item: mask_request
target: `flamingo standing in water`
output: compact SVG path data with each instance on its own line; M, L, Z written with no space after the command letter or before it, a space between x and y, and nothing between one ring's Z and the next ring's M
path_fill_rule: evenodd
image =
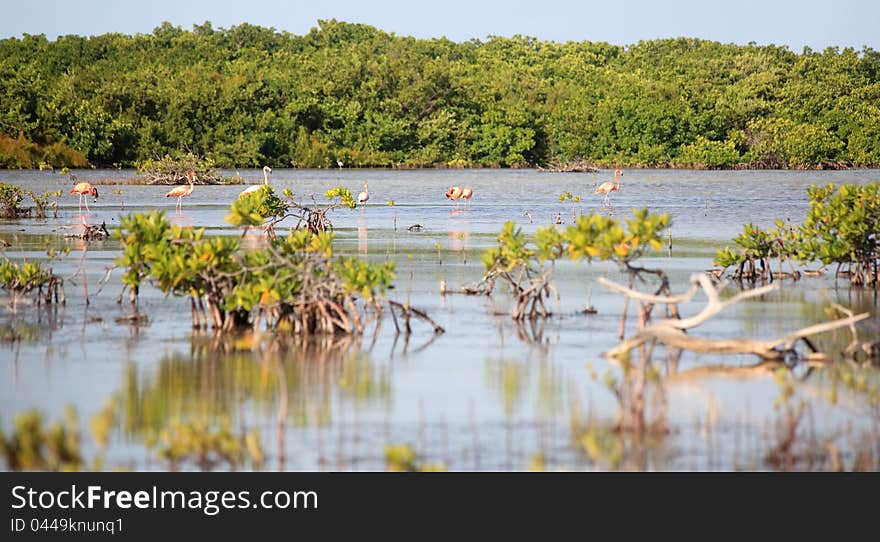
M595 190L594 194L604 194L603 205L610 205L610 194L616 191L620 191L620 177L622 176L622 172L618 167L614 172L614 181L607 181L603 183Z
M461 196L460 197L465 200L467 201L467 207L470 207L470 201L473 194L473 192L472 188L468 187L464 188L462 188Z
M364 191L359 193L357 198L357 202L363 206L369 200L368 185L368 181L364 181Z
M445 196L449 199L455 201L459 200L462 196L463 192L462 188L458 186L452 186L446 191Z
M193 183L196 178L195 172L191 171L188 174L188 186L178 186L166 193L165 197L178 197L176 208L182 210L182 198L191 194L194 190L194 185Z
M79 210L81 213L83 200L85 196L90 195L94 198L97 203L98 195L97 189L87 182L80 182L75 184L69 193L79 195ZM85 201L87 212L90 212L87 196Z
M264 186L269 186L269 179L268 174L272 172L272 169L267 165L263 167L264 177L264 185L253 185L247 188L240 193L238 198L255 193L259 190Z

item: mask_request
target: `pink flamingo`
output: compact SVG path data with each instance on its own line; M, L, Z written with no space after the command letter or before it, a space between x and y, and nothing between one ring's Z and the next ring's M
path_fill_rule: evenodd
M97 201L98 197L98 193L97 189L87 182L79 182L70 190L70 194L79 194L79 211L81 212L83 200L84 196L90 195ZM87 197L85 201L87 212L90 212Z
M464 188L462 188L461 196L461 199L463 199L467 201L467 207L470 207L470 201L472 197L473 193L473 192L472 188L468 187Z
M618 167L614 172L614 182L610 181L603 182L595 191L594 194L604 194L603 205L610 205L610 194L616 191L620 191L620 176L622 176L622 172Z
M461 187L457 186L452 186L446 191L445 196L449 199L455 201L459 200L461 198L463 191Z
M194 186L193 183L196 178L195 172L191 171L188 174L188 186L178 186L166 193L165 197L178 197L176 208L182 210L182 198L191 195L194 190Z

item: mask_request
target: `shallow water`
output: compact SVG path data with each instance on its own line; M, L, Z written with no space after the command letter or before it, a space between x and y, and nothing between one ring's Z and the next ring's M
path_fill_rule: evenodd
M145 327L116 322L132 310L115 302L121 287L118 269L101 285L120 250L116 241L84 243L62 237L82 220L67 177L53 172L0 172L0 182L19 184L36 192L64 190L57 218L0 221L0 238L12 244L7 256L45 259L47 245L71 250L51 265L67 279L83 268L87 282L76 276L66 281L67 305L58 309L0 310L0 331L18 339L0 344L0 424L7 431L16 414L36 407L50 420L60 419L68 404L77 408L87 457L97 452L88 432L89 418L114 397L119 411L104 465L142 470L169 468L146 443L174 419L227 420L236 431L259 429L268 469L309 470L384 470L386 445L408 443L421 461L456 470L524 470L537 461L551 469L637 468L658 470L767 469L766 455L779 441L778 421L785 419L786 405L806 405L800 436L838 446L845 464L852 463L862 435L877 441L878 409L868 393L843 386L835 371L797 367L787 375L798 380L794 397L779 405L781 375L757 367L755 357L684 354L677 363L660 364L665 394L649 412L665 416L670 433L646 443L601 432L618 417L618 403L605 382L622 378L621 368L601 356L614 345L623 302L595 283L599 275L623 282L620 272L609 264L559 262L554 274L561 297L559 315L534 325L516 326L507 314L510 299L438 294L441 279L452 289L479 280L483 270L479 256L508 219L529 232L560 219L600 210L600 199L591 191L611 174L543 173L530 170L275 170L271 184L321 202L325 190L340 183L357 194L368 179L371 200L366 208L333 211L337 253L397 262L397 282L390 296L425 310L447 330L436 338L423 326L404 344L386 320L375 336L288 347L271 340L231 342L221 349L208 338L192 335L187 302L144 287L140 307L151 319ZM644 260L646 266L667 269L677 292L686 289L690 274L711 268L713 255L749 222L768 227L777 218L802 221L807 207L806 189L813 183L878 181L876 170L831 172L627 170L610 212L618 218L641 206L672 215L672 248ZM862 336L880 336L876 295L839 285L826 276L786 284L777 292L736 305L693 332L701 336L771 338L828 318L825 309L831 301L873 316L858 327ZM178 214L164 187L112 183L137 176L132 170L76 171L78 180L96 183L101 195L87 216L89 223L116 227L121 213L163 208L177 224L205 227L212 236L241 234L222 219L242 186L197 186ZM449 203L442 194L453 183L475 188L470 208ZM840 331L816 339L835 352L847 346L848 334ZM279 395L288 397L286 422L278 433ZM559 203L559 195L566 191L582 196L580 204ZM679 308L686 316L700 310L702 296ZM262 182L261 170L238 171L247 182ZM868 390L878 382L876 370L864 372ZM590 422L597 445L583 444ZM592 316L578 313L588 303L599 311Z

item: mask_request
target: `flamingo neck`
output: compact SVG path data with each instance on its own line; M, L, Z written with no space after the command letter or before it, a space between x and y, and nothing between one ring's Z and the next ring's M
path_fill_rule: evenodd
M268 177L268 173L265 169L264 171L264 185L267 185L268 187L269 182Z

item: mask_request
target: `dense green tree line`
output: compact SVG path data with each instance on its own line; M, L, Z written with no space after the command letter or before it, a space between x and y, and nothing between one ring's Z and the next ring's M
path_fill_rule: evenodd
M247 24L216 30L207 22L188 31L165 23L147 35L62 36L51 42L40 34L0 40L0 167L36 167L42 162L55 166L91 164L127 166L186 149L211 158L220 166L331 167L339 160L349 166L531 166L585 157L597 164L715 167L823 167L880 165L880 54L871 48L792 52L785 47L728 44L685 38L645 41L625 47L593 42L544 42L521 36L454 43L446 39L420 40L334 20L322 22L303 37Z

